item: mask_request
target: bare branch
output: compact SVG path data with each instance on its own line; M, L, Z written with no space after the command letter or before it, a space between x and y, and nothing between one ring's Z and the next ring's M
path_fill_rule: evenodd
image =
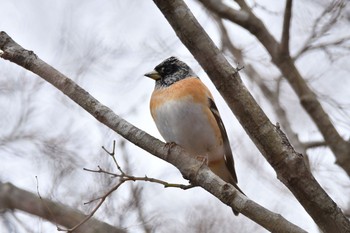
M281 14L279 11L271 10L267 4L266 6L262 3L261 5L258 1L254 1L250 3L252 4L251 8L253 10L258 9L263 11L270 15L272 15L277 16Z
M251 11L251 9L247 4L245 1L246 0L235 0L236 3L237 1L237 3L241 8L243 11L247 11L247 12Z
M272 212L254 202L243 195L231 185L226 183L214 174L208 167L204 165L178 146L170 147L139 129L115 114L108 108L99 102L88 93L71 80L47 64L39 58L32 52L24 49L15 42L4 32L0 32L0 49L4 51L2 58L9 60L37 74L60 90L83 108L98 120L128 140L141 148L166 161L171 163L179 169L185 178L189 179L194 185L199 185L218 198L224 203L234 208L258 223L270 231L279 232L288 230L288 232L305 232L304 230L289 222L280 215ZM181 11L185 5L181 2L177 8L178 1L164 1L163 4L170 4L172 10L167 13L173 12L178 9L178 13L183 12L190 12L189 10ZM301 172L306 178L310 175L302 171L303 165L296 162L297 166L295 170ZM264 129L266 139L275 130L275 126L270 130ZM235 71L229 75L232 82L232 74L239 80L239 74ZM327 210L337 208L333 202L333 207L327 206ZM278 151L279 156L287 154L286 152ZM188 20L195 21L192 14ZM323 201L327 201L327 196L323 195ZM278 165L287 161L284 158ZM175 17L184 18L182 14ZM316 198L312 203L318 203ZM311 185L316 190L319 188ZM240 81L238 85L242 89ZM242 91L247 91L244 87ZM261 130L261 126L256 128ZM307 184L300 184L304 186ZM252 106L253 109L257 108Z
M115 157L115 147L116 143L114 139L113 144L112 152L109 152L103 145L102 148L107 154L111 156L117 168L123 175L125 174L123 170L122 170Z
M104 195L101 197L85 203L83 204L88 204L94 201L95 201L99 200L98 204L94 207L92 211L87 215L77 224L74 227L67 229L58 228L58 231L65 231L70 233L74 232L81 227L88 221L92 218L95 213L100 207L104 202L108 196L120 187L126 180L120 180L120 182L111 189Z
M287 0L285 9L283 25L281 43L281 53L285 54L289 56L289 44L290 32L290 28L292 13L292 0Z
M350 36L345 36L345 37L325 42L315 43L314 43L310 41L306 41L306 42L302 48L297 52L293 58L293 60L296 60L300 58L301 56L306 54L306 52L314 51L320 49L324 50L324 49L333 47L337 48L342 47L343 49L350 50L350 47L347 46L347 44L350 40Z
M35 194L16 187L10 183L0 183L0 209L17 209L37 216L43 218L56 224L64 226L68 228L76 225L80 221L86 217L83 213L77 210L65 205L51 201L47 199L39 197ZM78 233L109 232L120 233L124 233L125 231L117 228L93 218L74 232Z
M349 37L347 37L330 42L323 43L316 45L314 45L315 42L325 36L333 27L337 21L340 14L344 7L344 1L340 0L341 1L334 1L330 2L328 6L321 12L319 16L315 19L309 36L299 50L293 57L293 60L297 60L299 58L307 52L320 48L325 48L329 46L342 44L349 40ZM329 14L332 15L329 17L325 17ZM323 19L327 19L326 23Z
M90 172L97 173L101 173L109 175L113 177L117 177L125 182L126 181L143 181L147 182L156 183L160 184L164 186L164 188L168 188L170 187L175 188L179 188L185 190L195 187L194 185L188 185L171 183L165 182L165 181L153 178L150 178L146 176L140 177L128 175L125 173L123 173L119 174L107 171L98 166L98 170L83 168L83 170Z
M305 143L304 142L304 146L307 148L305 149L313 149L319 147L327 147L327 143L323 141L313 141Z

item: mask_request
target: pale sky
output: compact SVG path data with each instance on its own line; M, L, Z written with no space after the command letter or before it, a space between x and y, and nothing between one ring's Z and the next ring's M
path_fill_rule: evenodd
M17 42L25 48L33 51L42 59L75 81L102 103L133 124L152 135L161 138L149 114L149 99L154 87L153 81L142 76L164 59L174 55L189 64L213 93L231 141L240 186L247 196L270 210L281 214L286 218L309 232L317 232L315 224L302 207L276 177L275 172L260 154L199 65L178 39L169 24L152 1L128 0L48 1L2 0L0 30L5 31ZM109 189L96 175L82 171L83 167L94 168L98 165L112 164L108 156L104 156L100 146L111 147L113 139L120 141L121 137L107 129L54 88L35 75L0 59L0 108L4 110L0 115L1 138L18 128L23 132L31 132L39 137L32 140L19 140L0 148L1 161L0 182L8 182L32 192L36 192L36 176L38 176L41 195L74 206L82 206L82 202ZM199 188L186 191L171 189L163 189L160 185L146 183L143 187L146 207L160 221L173 221L174 226L191 218L191 209L205 206L210 209L217 208L225 218L248 232L255 223L242 215L233 218L230 209ZM297 65L303 75L310 79L310 85L326 99L331 98L348 107L344 114L335 110L330 104L324 103L325 109L330 112L338 130L349 139L350 95L348 89L350 85L348 55L332 65L331 70L326 56L318 54L314 56L307 56L298 61ZM349 199L343 195L350 192L350 180L340 168L333 164L334 156L326 149L310 150L311 166L317 179L340 207L348 207ZM175 168L127 142L128 158L134 175L153 177L169 181L186 183ZM250 34L231 24L225 23L230 30L232 39L245 50L249 61L255 63L259 71L271 81L279 75L276 68L267 65L270 60L265 51ZM314 140L322 138L301 107L295 95L287 83L283 82L281 95L294 129L303 141ZM305 39L317 14L317 7L311 9L312 3L295 2L291 36L291 52L296 52ZM271 14L257 8L257 15L263 17L264 22L276 38L280 37L284 2L280 1L267 1L256 1L268 7ZM63 153L59 159L46 156L36 142L54 138L63 132L66 136L67 148L75 152L71 154ZM214 24L200 5L193 1L185 1L218 46L220 36ZM256 86L243 76L243 80L274 124L278 120ZM54 232L56 227L41 220L26 217L20 214L20 219L29 219L34 232ZM126 185L110 197L113 203L104 203L116 207L130 195ZM125 226L131 232L141 232L136 217L131 214ZM30 111L28 121L16 129L18 115L25 110ZM95 216L118 226L117 220L112 216L106 216L102 207ZM342 29L332 31L325 40L349 31L345 24ZM60 179L61 171L68 168L67 174ZM257 227L254 232L267 232L261 227ZM14 92L5 92L6 87ZM3 223L0 219L0 229Z

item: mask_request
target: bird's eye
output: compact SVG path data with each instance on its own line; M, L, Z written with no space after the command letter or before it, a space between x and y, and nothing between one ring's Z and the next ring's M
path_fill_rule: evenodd
M172 71L172 67L166 66L168 67L164 67L163 72L166 74L170 74Z

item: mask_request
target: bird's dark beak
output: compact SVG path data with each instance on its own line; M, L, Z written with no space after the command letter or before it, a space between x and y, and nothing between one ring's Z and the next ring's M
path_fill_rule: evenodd
M161 77L161 75L156 71L154 70L148 73L144 74L144 76L148 77L156 81L160 79Z

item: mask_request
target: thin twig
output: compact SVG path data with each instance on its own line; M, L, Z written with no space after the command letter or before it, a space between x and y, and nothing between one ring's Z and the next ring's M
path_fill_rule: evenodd
M100 169L96 170L85 168L83 168L83 170L96 173L102 173L113 176L114 177L119 177L121 176L117 174L112 172L107 172L109 171L103 170L99 165L97 167Z
M68 229L63 229L58 227L58 230L61 231L72 232L89 220L95 213L100 207L109 195L110 195L120 187L124 183L128 181L142 181L156 183L163 185L165 189L169 187L175 188L179 188L185 190L195 187L195 186L191 184L189 185L170 183L158 179L152 178L146 177L148 176L140 177L132 176L125 173L120 166L115 156L115 145L116 143L114 139L113 143L113 147L111 152L107 150L103 145L102 148L107 154L111 156L120 174L111 172L103 169L98 165L96 170L93 169L83 168L83 170L94 173L101 173L115 177L119 178L118 184L112 188L105 194L103 196L92 199L84 203L84 205L89 204L96 201L99 201L92 211L80 222L72 228Z
M63 229L58 227L57 231L65 231L70 233L73 232L79 227L89 220L95 213L100 207L109 195L119 188L125 181L121 180L121 181L104 195L101 197L99 202L91 212L79 223L72 228L68 229ZM89 202L87 203L92 203L90 202Z
M98 166L98 170L89 169L87 168L82 168L86 171L96 173L103 173L109 175L110 175L113 177L117 177L124 181L122 182L129 181L142 181L156 183L160 184L164 186L164 188L168 188L170 187L175 188L179 188L185 190L195 187L194 185L190 184L189 185L173 183L169 183L165 181L158 179L154 178L150 178L146 176L140 177L128 175L124 173L125 174L119 174L107 171L103 169Z
M39 187L39 183L38 178L39 177L35 176L36 182L36 188L37 194L40 200L54 220L55 223L57 223L58 222L56 218L55 217L55 216L52 211L47 204L43 199L41 195L40 196ZM56 224L56 228L59 229L59 226Z
M311 32L309 36L301 47L299 51L293 56L293 60L296 60L309 51L326 47L324 46L338 45L339 43L343 43L349 39L345 37L343 41L342 39L336 41L330 42L321 45L313 45L313 43L320 39L324 36L332 29L338 18L343 9L341 1L339 2L333 1L328 5L314 21ZM329 13L334 13L330 17L326 17ZM324 19L328 19L328 21L324 23Z
M117 141L113 140L113 145L112 152L109 152L103 145L102 148L107 154L111 156L118 170L123 174L124 174L126 173L122 170L115 157L115 148L116 142Z
M313 142L308 142L304 143L305 148L308 149L312 149L320 147L324 147L328 146L326 142L324 141L315 141Z

